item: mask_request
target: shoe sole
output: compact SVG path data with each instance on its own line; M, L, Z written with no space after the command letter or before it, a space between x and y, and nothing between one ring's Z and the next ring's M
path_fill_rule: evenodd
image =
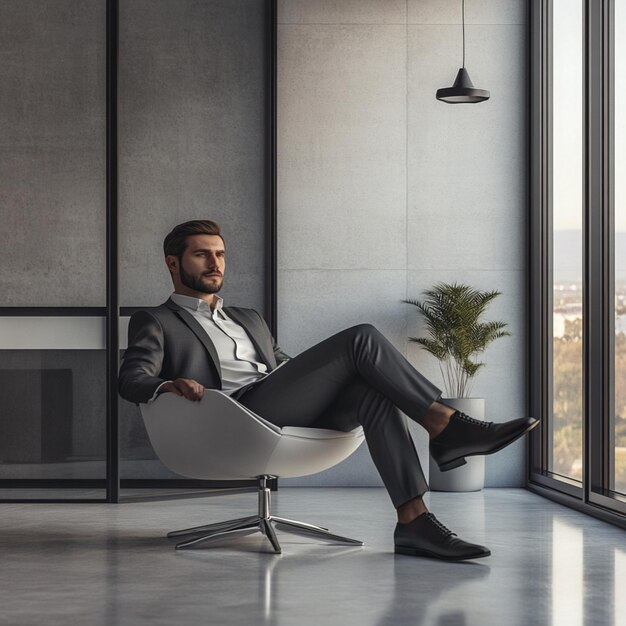
M422 557L453 562L481 558L492 555L490 549L485 552L472 555L457 557L446 557L424 550L412 547L402 546L395 545L395 553L412 556Z
M467 462L465 457L474 456L486 456L497 452L514 442L540 424L540 421L538 420L524 430L498 447L488 451L484 452L469 453L440 465L438 462L439 471L444 472L454 469L463 465Z

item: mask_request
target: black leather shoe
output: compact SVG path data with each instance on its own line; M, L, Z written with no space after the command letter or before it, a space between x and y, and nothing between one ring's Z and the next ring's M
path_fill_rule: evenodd
M538 425L540 421L532 417L524 417L502 423L484 422L473 418L457 410L452 416L449 423L444 430L430 441L430 453L442 472L456 468L466 463L465 456L492 454L502 449Z
M489 549L481 545L470 543L460 539L450 530L446 527L429 511L420 515L409 523L405 524L397 523L394 534L395 553L439 559L449 561L457 561L485 557L491 554Z

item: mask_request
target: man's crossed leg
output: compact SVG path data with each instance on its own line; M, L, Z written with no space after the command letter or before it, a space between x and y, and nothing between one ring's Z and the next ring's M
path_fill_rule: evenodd
M395 537L396 552L455 560L486 556L491 553L485 547L459 540L425 508L422 497L428 488L403 412L426 429L440 450L453 457L459 450L459 436L465 440L475 438L480 453L490 453L489 446L507 444L525 432L519 420L493 426L495 430L508 425L508 430L494 441L482 442L488 432L483 425L439 402L441 391L412 366L396 348L371 324L361 324L341 331L294 357L270 375L233 397L258 415L279 426L299 426L350 430L362 424L370 453L398 515ZM463 441L460 451L464 454L477 453Z

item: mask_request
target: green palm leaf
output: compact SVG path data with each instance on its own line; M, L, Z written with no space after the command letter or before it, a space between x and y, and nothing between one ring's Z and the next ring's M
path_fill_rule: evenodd
M479 322L488 305L502 293L496 290L482 292L466 284L438 282L432 289L423 291L424 300L410 299L401 301L415 306L424 321L427 337L409 337L410 341L417 343L436 358L446 367L446 373L442 369L448 393L452 396L463 397L471 380L485 364L474 361L475 356L484 351L490 343L496 339L512 335L505 329L507 323L495 321Z

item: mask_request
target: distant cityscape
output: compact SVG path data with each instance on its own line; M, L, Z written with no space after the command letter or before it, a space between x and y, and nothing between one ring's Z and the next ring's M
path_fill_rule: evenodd
M582 305L583 301L582 284L582 230L555 230L553 240L553 337L563 337L565 329L565 321L571 321L582 318ZM616 232L615 237L615 334L626 333L626 232Z
M553 288L553 337L563 337L565 330L565 321L571 321L582 318L583 314L582 309L583 298L582 283L567 283L554 281ZM615 298L614 302L615 312L615 334L626 333L626 283L615 284Z
M583 309L582 232L573 230L555 231L553 242L553 312L552 316L553 332L553 458L551 471L580 480L582 480L582 325ZM614 489L626 494L626 380L626 269L626 232L615 233L615 275L614 298L615 352L615 426Z

